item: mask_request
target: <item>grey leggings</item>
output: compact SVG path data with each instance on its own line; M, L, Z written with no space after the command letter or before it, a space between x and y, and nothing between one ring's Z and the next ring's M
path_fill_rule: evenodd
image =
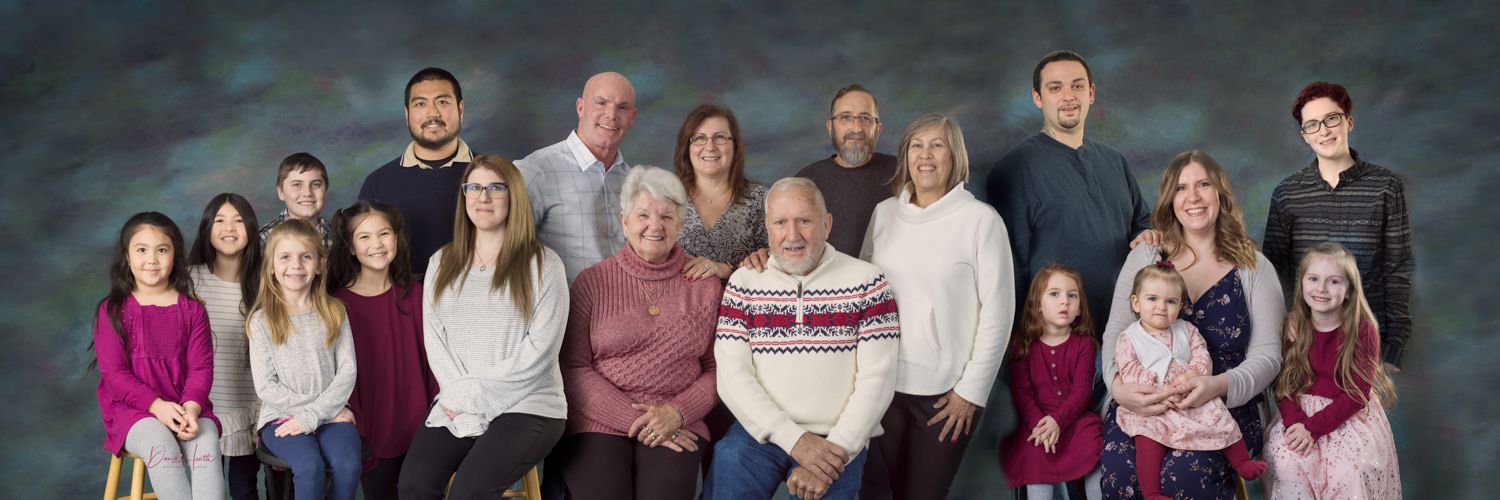
M219 447L219 429L209 418L198 418L199 432L193 440L179 441L174 433L159 421L153 418L146 418L135 422L126 436L125 449L145 461L152 489L163 500L190 499L196 500L225 498L225 485Z

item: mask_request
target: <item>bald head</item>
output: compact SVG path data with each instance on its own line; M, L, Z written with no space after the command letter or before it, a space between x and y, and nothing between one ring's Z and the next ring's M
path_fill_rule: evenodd
M613 72L594 74L585 84L582 95L577 99L576 108L579 120L576 130L578 136L594 156L607 167L612 165L620 147L636 116L636 99L633 85L623 75Z

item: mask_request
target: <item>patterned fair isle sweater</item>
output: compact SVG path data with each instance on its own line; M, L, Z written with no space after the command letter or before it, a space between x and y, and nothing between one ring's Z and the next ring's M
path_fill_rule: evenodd
M897 309L889 283L878 267L826 247L822 262L805 276L792 276L780 271L780 264L773 256L765 272L742 269L731 276L722 297L715 347L719 395L747 431L761 443L772 442L789 454L804 431L824 436L853 455L863 450L870 438L880 433L879 422L893 397L900 332Z

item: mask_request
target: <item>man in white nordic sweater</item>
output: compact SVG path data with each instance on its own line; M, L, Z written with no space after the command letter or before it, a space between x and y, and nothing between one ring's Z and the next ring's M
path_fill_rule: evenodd
M893 397L900 332L897 310L890 285L878 267L839 252L825 242L833 222L816 184L806 178L785 178L767 190L766 221L772 257L766 270L739 269L726 284L715 341L718 395L739 420L715 446L715 458L705 487L706 499L769 498L784 479L794 498L856 498L860 484L867 442L880 432L879 421Z

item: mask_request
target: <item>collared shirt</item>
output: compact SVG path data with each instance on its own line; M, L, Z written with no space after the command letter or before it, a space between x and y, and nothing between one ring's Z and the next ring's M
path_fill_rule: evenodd
M466 164L471 162L473 156L472 152L465 142L461 139L456 139L458 144L456 154L439 168L445 168L459 164ZM400 159L400 165L403 167L416 167L429 170L433 168L419 159L415 153L415 142L411 142L406 148Z
M1383 167L1361 160L1357 152L1351 152L1356 164L1341 172L1337 186L1330 186L1321 176L1316 159L1302 169L1283 180L1273 192L1261 249L1278 272L1287 293L1294 290L1295 275L1302 256L1315 244L1335 241L1345 247L1356 260L1366 298L1378 321L1382 360L1400 368L1412 325L1409 307L1414 261L1412 249L1412 230L1404 196L1404 183L1398 176Z
M273 228L288 220L289 216L288 210L283 209L276 218L261 226L259 230L261 241L263 247L267 244L268 238ZM314 225L321 236L323 248L326 253L331 247L331 236L328 221L319 215Z
M460 195L458 186L463 172L472 160L474 153L462 139L458 139L456 154L444 164L435 169L415 157L415 143L409 144L404 153L371 172L364 180L357 198L363 200L377 200L392 204L399 208L406 223L410 254L401 258L408 258L414 274L424 274L430 256L453 239L455 204Z
M570 284L581 271L614 254L625 242L620 220L620 193L630 167L619 152L608 168L591 153L574 131L564 140L535 152L514 163L524 176L538 238L543 244L558 254L564 262Z

